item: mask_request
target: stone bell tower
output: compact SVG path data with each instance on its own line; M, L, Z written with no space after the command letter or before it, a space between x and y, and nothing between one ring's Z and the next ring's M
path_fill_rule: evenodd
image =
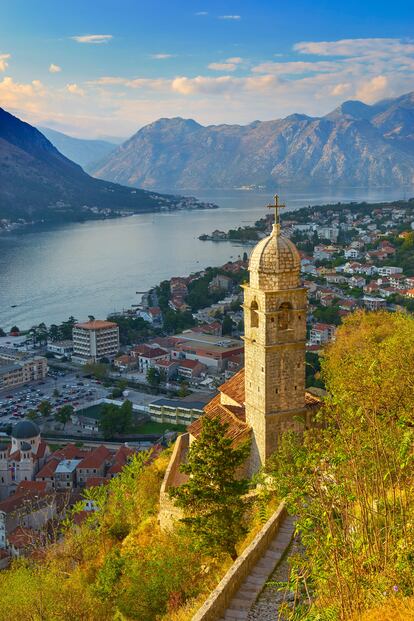
M246 422L252 427L252 450L250 464L250 474L256 472L277 447L279 434L286 429L300 427L300 417L305 414L305 355L307 298L306 289L300 284L300 255L294 244L280 234L279 205L277 195L275 198L275 221L271 235L260 241L253 250L249 264L250 282L244 286L245 360L245 398Z

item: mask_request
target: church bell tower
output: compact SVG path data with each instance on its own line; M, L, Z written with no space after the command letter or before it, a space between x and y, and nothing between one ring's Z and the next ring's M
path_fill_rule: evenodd
M252 427L252 448L250 464L250 474L256 472L276 449L280 433L289 428L300 428L300 419L305 413L305 355L307 298L306 289L300 284L300 255L294 244L280 233L279 210L282 206L275 195L275 204L268 207L275 208L275 223L271 234L257 244L251 255L249 265L250 282L244 286L245 362L245 398L246 422Z

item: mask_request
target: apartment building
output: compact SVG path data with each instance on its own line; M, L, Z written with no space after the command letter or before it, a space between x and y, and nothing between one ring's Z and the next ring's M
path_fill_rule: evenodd
M47 359L41 356L28 357L20 355L18 351L14 357L10 354L4 357L0 351L0 391L9 389L35 381L43 380L46 376L48 371Z
M113 322L100 320L91 320L93 321L75 324L73 331L73 350L72 361L84 364L91 362L98 362L104 358L113 359L119 350L119 329L117 324Z

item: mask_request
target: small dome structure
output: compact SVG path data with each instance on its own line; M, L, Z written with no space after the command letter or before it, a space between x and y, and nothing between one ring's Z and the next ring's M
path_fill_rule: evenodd
M40 430L38 426L33 422L29 420L25 420L16 424L12 429L11 436L15 439L19 440L23 440L35 438L40 435Z
M300 287L300 270L301 260L300 255L295 245L287 238L280 235L280 225L274 225L271 235L265 238L258 243L253 250L249 260L250 283L250 287L268 291L286 289L294 289Z

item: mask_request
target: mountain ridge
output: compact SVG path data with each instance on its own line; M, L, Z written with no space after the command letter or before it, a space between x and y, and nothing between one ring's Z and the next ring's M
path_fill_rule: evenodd
M190 207L195 208L205 206L194 199L153 192L124 186L91 177L79 166L60 153L52 143L36 128L0 108L0 218L29 221L70 221L104 216L124 215L131 213Z
M325 116L317 117L294 113L284 118L267 121L254 121L248 125L226 124L204 126L193 119L175 118L161 118L143 127L90 170L94 176L129 186L161 190L166 188L173 190L218 188L227 189L243 186L261 186L272 188L276 185L301 187L338 185L345 186L387 186L410 185L414 183L414 91L393 99L383 100L371 105L355 100L346 101Z

